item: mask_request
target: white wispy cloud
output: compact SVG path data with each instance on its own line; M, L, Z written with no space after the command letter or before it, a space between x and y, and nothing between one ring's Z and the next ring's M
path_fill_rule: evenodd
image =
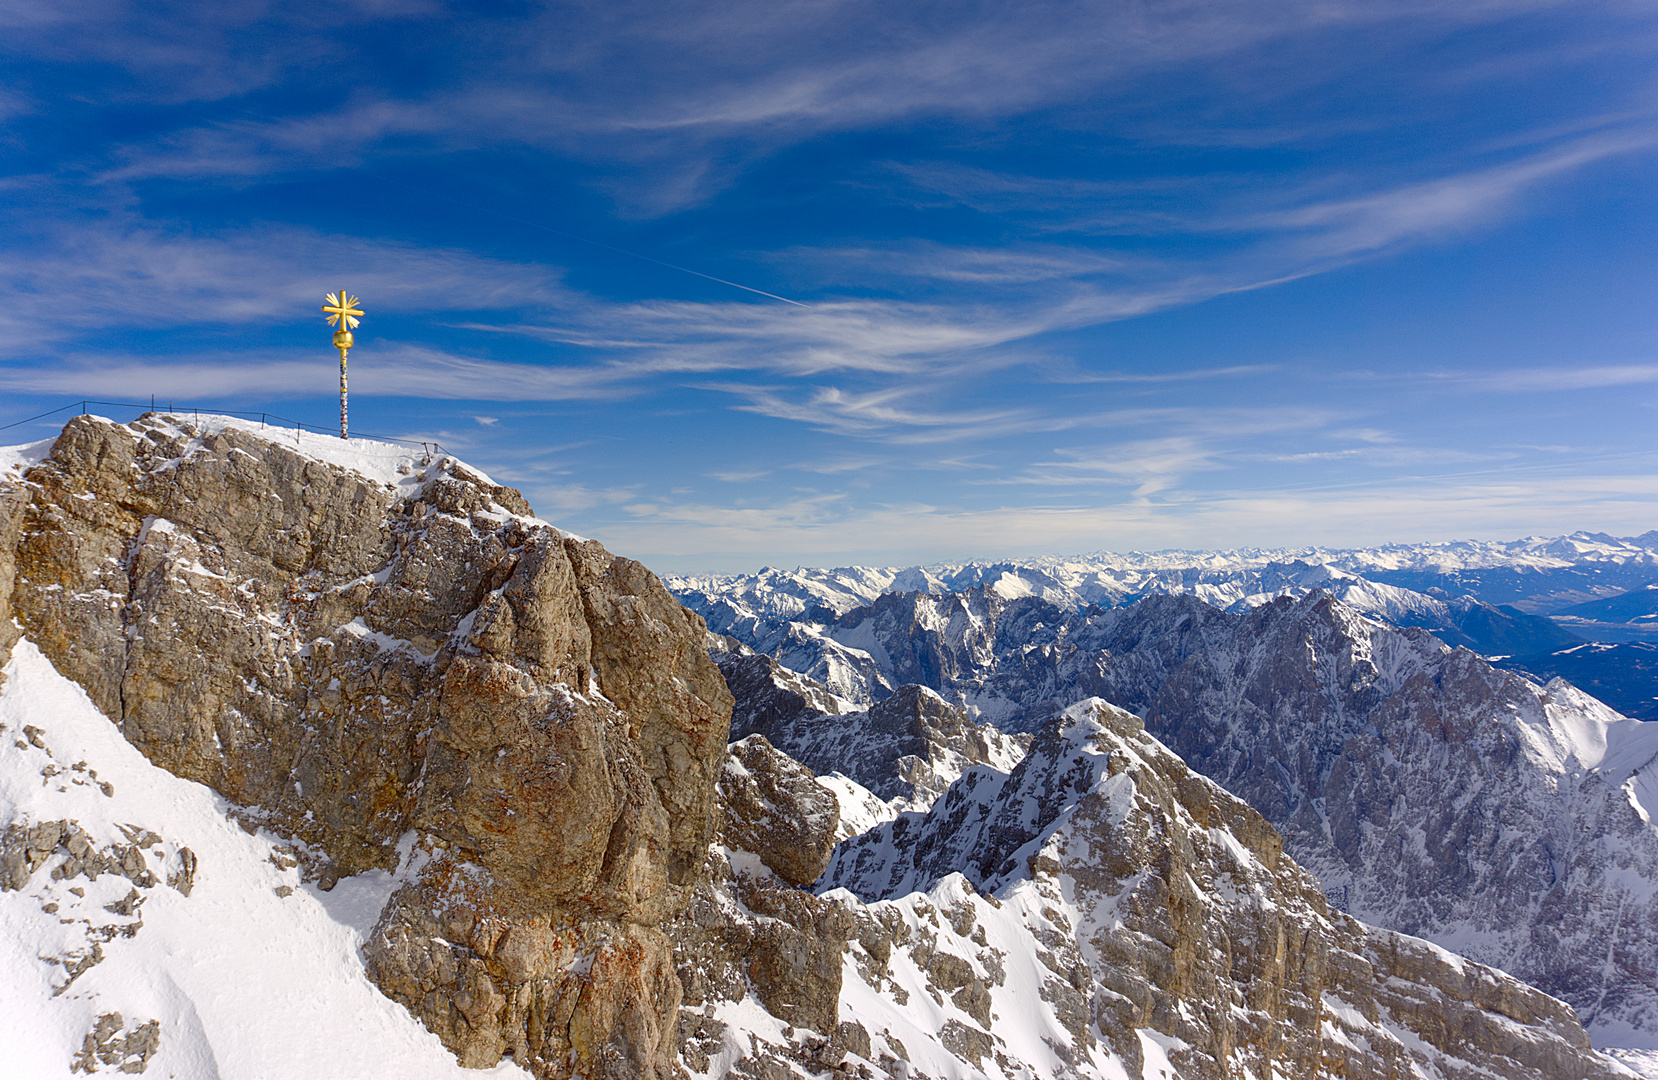
M438 249L399 242L335 236L302 227L273 225L208 233L140 220L84 220L54 221L33 236L18 236L0 252L0 326L7 332L0 356L97 328L238 325L285 322L313 310L320 325L322 295L349 283L352 293L372 297L376 312L422 313L568 304L570 295L561 284L561 270L552 266L508 262L464 251Z
M1032 310L1023 305L927 304L880 300L829 300L802 307L760 303L647 303L613 304L591 299L570 307L561 324L502 324L488 328L557 343L617 351L616 362L641 370L684 373L755 370L807 377L850 371L882 376L983 369L1011 362L986 357L986 350L1022 340L1071 319L1067 313Z
M184 360L73 354L54 366L0 364L0 381L16 393L106 396L111 399L139 400L152 394L189 401L250 399L276 400L325 392L337 378L338 359L327 357L326 339L314 350L233 350ZM438 400L518 402L615 399L638 391L631 373L613 368L568 366L546 363L511 363L452 354L423 346L378 342L357 347L352 354L352 387L358 394Z
M940 401L936 388L1026 366L1054 384L1146 384L1258 375L1273 364L1195 365L1185 370L1121 370L1044 357L1045 336L1153 313L1314 273L1508 218L1540 187L1612 158L1651 150L1658 135L1640 122L1605 122L1587 133L1559 125L1512 149L1513 159L1378 187L1373 178L1307 183L1289 191L1219 175L1116 182L1012 176L945 163L905 168L913 181L997 214L1022 215L1086 233L1069 244L1024 241L1000 246L898 240L863 246L787 247L765 260L811 279L819 299L801 307L770 302L619 302L567 288L560 266L277 225L206 231L144 220L133 212L40 218L0 254L0 355L14 359L0 373L14 390L45 393L280 395L319 384L328 359L271 349L245 364L206 352L163 360L94 352L73 343L99 330L276 325L316 306L320 293L347 283L385 313L414 314L515 341L504 359L363 336L363 392L481 401L598 400L687 385L723 392L735 408L859 439L918 444L1073 429L1092 417L1060 394L991 406ZM175 135L154 161L183 153L216 168L251 147L256 171L349 146L463 129L487 142L503 124L525 141L564 123L564 109L534 87L503 94L463 85L434 89L418 101L367 97L332 111L279 119L198 125ZM782 116L811 117L836 86L887 87L861 54L773 70L763 63L693 101L658 101L659 85L616 97L582 122L631 132L780 124ZM1222 13L1168 12L1138 49L1153 65L1233 47L1214 29L1237 24L1243 5ZM1109 247L1077 222L1114 220L1138 213L1137 227L1206 239L1207 247L1157 253ZM906 80L976 55L968 45L1007 36L1000 19L959 32L935 28L912 43L924 61ZM1623 385L1647 380L1642 365L1600 366L1575 372L1527 374L1503 383L1510 390ZM1389 17L1352 7L1301 7L1273 17L1262 35ZM861 262L869 278L930 282L925 299L833 296ZM731 12L707 8L618 34L630 43L672 24L698 45L731 22ZM1023 28L1003 64L1022 65L1049 47L1072 49L1046 30ZM590 69L608 45L578 59L538 56L562 72ZM741 96L781 80L794 88L768 105ZM811 119L831 126L869 106L837 101L843 119ZM773 13L749 13L768 22L755 32L782 33ZM139 169L152 144L123 167ZM1190 42L1172 28L1200 29Z
M1114 253L1060 245L1019 243L995 247L954 246L934 241L922 240L842 248L792 247L769 256L769 261L798 273L808 267L818 279L834 282L900 280L913 285L913 279L987 286L1029 285L1132 271L1135 261Z
M1644 125L1631 130L1595 135L1528 155L1518 160L1361 196L1310 203L1288 209L1243 216L1226 223L1231 230L1291 235L1291 248L1302 257L1318 260L1374 253L1405 242L1443 239L1462 231L1499 220L1512 212L1512 201L1541 184L1608 158L1649 150L1658 145L1658 127Z
M804 460L796 462L788 467L794 470L822 475L835 475L855 473L889 464L888 458L833 458L822 460Z
M264 176L379 159L510 144L624 165L598 181L644 212L663 212L702 200L771 150L820 135L924 118L983 125L1065 103L1087 102L1101 131L1144 120L1139 109L1106 105L1134 81L1184 70L1203 78L1221 57L1251 60L1266 47L1297 59L1297 64L1236 63L1216 97L1256 105L1292 77L1304 92L1382 37L1420 38L1551 6L1551 0L1445 4L1414 0L1338 4L1323 0L1234 0L1141 6L1097 0L941 11L929 5L710 3L561 5L452 13L417 3L336 5L327 23L252 2L180 9L27 4L13 23L33 56L83 63L89 56L122 76L110 91L185 102L241 99L250 110L255 92L284 87L294 96L270 116L238 111L124 144L106 178ZM1193 109L1184 130L1159 133L1163 140L1238 140L1247 123L1218 123ZM363 70L384 71L388 53L408 72L427 72L420 82L365 85ZM427 32L411 34L408 19L421 16ZM1177 126L1166 110L1152 110L1164 127Z
M490 310L531 316L492 323L460 322L562 347L534 362L510 363L382 340L374 345L387 366L365 368L358 382L365 391L444 399L553 400L612 398L718 373L786 377L787 384L742 379L697 383L736 396L734 407L844 435L921 443L1066 428L1082 421L1059 405L948 409L915 405L938 379L981 375L1038 360L1025 347L1043 335L1132 317L1322 269L1352 257L1485 222L1525 189L1611 156L1647 148L1649 132L1598 134L1506 164L1352 199L1328 200L1236 219L1227 228L1267 235L1268 243L1210 264L1136 261L1137 280L1125 280L1124 262L1052 246L1012 252L1008 271L987 250L926 244L913 253L915 266L965 266L1005 287L992 302L973 292L927 303L877 299L830 299L802 307L775 303L611 302L566 288L561 268L274 225L203 234L122 217L45 231L38 242L0 253L0 324L14 358L94 328L285 322L343 281L388 312L441 314ZM104 393L285 394L317 380L325 361L270 354L246 364L215 358L157 360L70 351L59 364L8 368L7 379L19 391ZM1074 365L1051 373L1056 382L1166 382L1256 374L1271 365L1239 365L1158 372L1081 370ZM1507 389L1619 385L1648 379L1649 365L1603 366L1506 378ZM1008 279L1038 280L1052 276L1038 292L1007 291ZM830 381L852 373L867 385Z
M1014 482L1036 484L1074 486L1080 483L1099 482L1133 486L1133 496L1145 497L1165 490L1193 472L1210 470L1219 467L1220 448L1196 437L1176 436L1126 441L1094 450L1059 450L1054 460L1036 463Z
M1227 379L1262 375L1279 369L1280 365L1268 364L1228 365L1230 366L1167 371L1086 371L1074 366L1067 367L1064 371L1050 374L1054 381L1069 384L1092 383L1123 384L1153 384L1184 383L1208 380Z
M751 569L756 560L811 565L885 565L1077 551L1228 547L1350 546L1469 537L1501 538L1588 527L1624 536L1648 530L1658 506L1658 469L1639 475L1597 474L1466 478L1303 490L1271 489L1195 493L1176 501L1129 497L1113 503L1069 503L971 508L919 502L862 505L831 497L734 509L708 504L655 502L636 506L632 519L609 522L596 534L609 545L650 555L653 564L668 570Z
M73 356L51 365L0 364L0 383L13 393L142 402L152 395L182 402L231 401L254 397L264 400L280 400L302 392L303 387L325 387L337 373L337 360L300 359L292 352L269 354L239 352L232 355L179 362L139 357Z
M1012 216L1053 232L1235 237L1237 246L1213 253L1208 260L1212 273L1241 285L1245 279L1272 280L1325 266L1327 261L1382 251L1400 243L1441 239L1512 215L1516 199L1546 183L1598 162L1658 148L1658 123L1649 111L1616 124L1602 118L1585 135L1573 124L1517 134L1502 145L1511 160L1471 166L1465 158L1440 166L1438 175L1377 186L1374 177L1298 174L1292 178L1221 173L1115 181L1012 175L950 163L898 168L912 183L988 213ZM1195 264L1141 255L1100 262L1090 269L1077 254L1070 259L1071 277L1127 272L1138 278L1192 274ZM920 247L910 258L918 270L942 259ZM1333 195L1335 185L1349 190Z
M991 409L982 408L949 410L913 408L905 404L923 395L922 387L894 388L862 393L847 391L835 386L818 386L796 395L776 388L717 382L703 387L733 394L743 402L732 407L740 411L798 422L828 433L844 436L878 437L895 443L918 444L987 437L1034 430L1056 421L1045 418L1042 411L1030 407Z
M580 512L603 506L620 506L638 498L639 490L637 485L599 488L581 484L558 484L538 483L531 489L538 512L546 514Z
M1237 467L1271 457L1256 446L1262 436L1340 437L1339 413L1327 409L1170 406L1132 410L1113 410L1068 418L1052 430L1105 430L1123 435L1113 441L1054 449L1050 456L1031 461L995 476L966 481L970 487L1026 487L1076 490L1092 487L1127 488L1133 497L1142 499L1183 486L1194 474ZM1345 452L1322 450L1304 455L1307 461Z
M1464 380L1487 390L1513 392L1557 391L1593 389L1639 385L1658 382L1658 363L1587 364L1542 368L1512 368L1496 374L1468 377Z

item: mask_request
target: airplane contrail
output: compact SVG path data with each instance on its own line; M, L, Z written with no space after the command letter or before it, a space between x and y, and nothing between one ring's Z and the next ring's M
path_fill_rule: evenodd
M400 187L428 198L438 198L472 210L492 215L569 239L585 243L671 269L799 307L807 308L811 305L772 293L622 248L514 215L452 197L441 193L427 191L381 176L370 176L374 180Z

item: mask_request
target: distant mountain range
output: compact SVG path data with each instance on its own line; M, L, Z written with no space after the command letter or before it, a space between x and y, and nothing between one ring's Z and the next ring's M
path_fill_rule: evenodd
M1414 627L1541 679L1563 676L1635 718L1658 719L1658 666L1647 649L1580 647L1586 644L1658 643L1658 529L1630 538L1587 532L1503 542L1467 541L1368 548L1134 552L906 567L764 568L749 575L668 577L665 582L682 602L705 617L709 627L820 681L834 693L860 705L882 700L906 680L935 685L869 644L870 629L900 596L958 597L962 610L953 615L932 601L927 619L961 618L959 632L972 648L996 650L982 622L1019 601L1020 618L1047 625L1137 603L1150 595L1190 595L1224 611L1246 612L1279 597L1300 597L1320 589L1352 608L1397 627Z
M1598 1038L1648 1040L1657 1029L1658 837L1650 827L1658 729L1626 718L1564 681L1534 682L1414 627L1396 628L1322 591L1281 597L1246 611L1223 611L1191 595L1150 596L1130 606L1066 610L1032 595L1007 600L980 584L955 594L890 593L827 624L790 623L768 658L726 637L716 656L736 699L732 735L763 734L826 777L855 826L823 881L874 899L930 886L946 866L993 884L1006 854L1030 839L1016 824L1029 793L998 809L1009 764L1017 756L1001 732L1034 732L1033 756L1072 702L1101 698L1131 712L1182 761L1261 812L1337 906L1368 923L1422 937L1470 958L1505 969L1570 1002ZM861 712L845 696L891 685L894 691ZM807 664L841 681L835 692L788 667ZM1005 842L961 830L978 814L1003 823L984 827ZM1602 647L1583 642L1565 655L1593 654Z
M1146 595L1190 593L1222 609L1251 608L1278 595L1354 580L1442 599L1468 596L1494 606L1510 605L1528 614L1610 618L1599 610L1578 612L1571 608L1658 584L1658 529L1622 539L1591 532L1502 542L1466 541L1353 549L1296 548L1100 553L993 562L969 562L906 567L762 568L753 574L676 576L663 579L682 598L730 601L734 611L773 619L823 606L838 615L888 592L959 592L981 584L1006 599L1035 595L1064 607L1127 605ZM1377 595L1398 597L1385 589Z
M993 758L994 731L1043 733L1072 702L1097 697L1134 712L1187 763L1261 811L1343 910L1514 972L1570 1002L1601 1037L1658 1030L1658 1001L1650 974L1658 960L1658 845L1643 822L1658 731L1622 718L1658 718L1658 644L1638 640L1658 606L1658 532L1629 538L1583 533L1558 538L1334 551L1157 552L906 568L765 569L748 576L667 579L670 590L707 620L747 731L766 731L840 784L879 785L887 814L915 806L952 774ZM845 851L831 880L884 895L887 880L924 884L932 872ZM836 789L872 844L891 846L869 827L883 803ZM935 747L858 746L886 728ZM988 725L975 753L947 706ZM1591 641L1580 635L1601 626L1620 627L1618 640ZM888 781L896 760L907 783Z

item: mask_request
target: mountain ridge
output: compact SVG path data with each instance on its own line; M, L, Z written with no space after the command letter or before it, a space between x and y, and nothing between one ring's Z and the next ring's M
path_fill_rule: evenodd
M1566 729L1594 733L1590 740L1629 736L1658 755L1658 731L1626 719L1563 682L1541 687L1416 628L1394 628L1320 591L1275 600L1243 612L1222 611L1189 594L1149 596L1134 606L1066 612L1035 596L1005 600L977 585L955 594L894 593L840 617L828 632L856 624L864 638L829 640L855 662L895 683L923 679L955 706L1009 730L1036 730L1078 697L1098 696L1143 715L1150 730L1197 769L1242 796L1280 829L1296 858L1317 874L1343 907L1372 923L1430 939L1532 979L1575 1003L1605 1038L1652 1039L1658 1013L1648 972L1658 966L1658 901L1650 882L1658 878L1658 842L1627 768L1619 774ZM822 669L797 632L778 641L776 661L787 666L804 656ZM1601 972L1580 962L1589 953L1616 958ZM1451 813L1441 792L1461 794Z

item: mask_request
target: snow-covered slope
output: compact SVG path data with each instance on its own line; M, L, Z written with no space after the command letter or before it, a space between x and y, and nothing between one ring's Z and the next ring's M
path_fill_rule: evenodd
M1039 735L1028 756L1010 774L984 766L970 771L926 814L909 814L841 845L819 885L826 897L860 902L893 932L854 951L843 1009L898 1030L892 996L909 998L908 1031L954 1029L990 1076L1101 1076L1256 1077L1308 1073L1348 1076L1621 1076L1620 1067L1587 1051L1570 1010L1496 971L1479 967L1421 941L1369 927L1327 905L1314 880L1281 852L1277 835L1240 801L1192 772L1127 714L1096 699L1079 704Z
M365 978L360 945L401 876L380 870L342 880L327 894L299 878L291 844L262 831L251 835L226 813L232 807L208 789L159 769L123 739L108 720L26 640L14 648L0 693L0 830L5 836L0 916L0 1075L21 1080L69 1079L75 1062L86 1072L120 1072L123 1065L179 1080L261 1080L268 1077L443 1078L529 1076L509 1063L484 1071L462 1069L436 1037Z
M1658 842L1650 774L1658 770L1658 728L1627 719L1560 680L1540 687L1419 632L1389 629L1328 598L1277 601L1244 617L1218 616L1201 636L1188 635L1181 603L1151 605L1118 633L1133 633L1158 664L1106 677L1120 701L1142 711L1149 728L1193 765L1265 813L1284 835L1287 846L1343 907L1367 921L1420 936L1515 973L1571 1002L1601 1040L1658 1039L1658 940Z
M1016 562L947 564L901 568L850 567L785 571L768 567L749 575L669 577L664 582L686 605L704 616L714 631L730 634L766 653L780 656L791 623L820 628L889 592L961 593L977 588L1002 601L1034 596L1069 612L1091 605L1117 607L1151 595L1184 594L1228 610L1245 610L1282 595L1299 596L1316 587L1335 594L1352 606L1401 624L1434 628L1458 625L1446 603L1467 595L1491 605L1514 603L1526 612L1546 612L1658 581L1658 535L1658 531L1623 540L1592 532L1503 542L1465 541L1370 548L1131 552L1033 558Z
M1027 728L1081 696L1097 695L1142 713L1150 727L1194 766L1262 810L1343 907L1371 922L1424 937L1517 973L1572 1001L1601 1039L1641 1045L1658 1037L1658 984L1646 973L1658 969L1658 834L1651 825L1639 768L1658 753L1658 730L1627 719L1561 681L1541 687L1415 630L1396 630L1323 594L1277 600L1242 615L1221 611L1190 596L1152 597L1132 607L1066 615L1045 602L1027 598L1002 604L978 590L962 596L889 596L865 610L887 640L889 663L978 709L981 716ZM999 643L994 665L979 665L962 641L917 631L932 618L916 611L941 605L984 612L982 639Z

